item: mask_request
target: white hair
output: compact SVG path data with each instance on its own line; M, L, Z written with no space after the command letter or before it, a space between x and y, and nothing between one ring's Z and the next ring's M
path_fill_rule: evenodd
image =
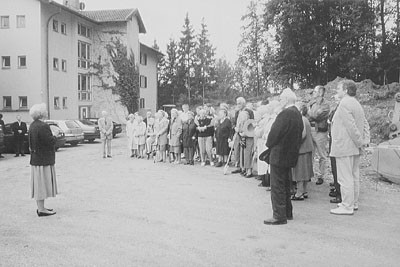
M103 117L106 117L108 115L107 111L102 111L102 113L101 113Z
M246 104L246 100L242 97L238 97L236 100L236 103L239 104L244 104L242 105Z
M288 104L295 104L295 103L297 99L296 94L289 88L287 88L283 90L280 96L281 101L283 100Z
M33 120L36 120L45 118L47 115L47 108L45 103L40 103L42 104L36 104L32 106L29 112L29 113Z

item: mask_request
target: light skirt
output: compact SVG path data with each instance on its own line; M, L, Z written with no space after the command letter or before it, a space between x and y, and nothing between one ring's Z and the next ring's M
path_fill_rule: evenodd
M55 167L54 165L49 165L45 166L31 166L31 197L37 200L43 200L49 197L55 197L57 193L58 195Z

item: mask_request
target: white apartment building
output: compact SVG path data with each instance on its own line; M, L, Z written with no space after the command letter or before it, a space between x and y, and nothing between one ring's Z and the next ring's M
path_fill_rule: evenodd
M157 103L157 65L159 52L139 42L139 35L147 33L138 9L83 11L84 4L78 0L58 2L47 0L16 0L12 1L0 0L0 55L1 59L0 78L0 111L3 115L6 123L14 121L16 115L21 115L24 121L31 121L28 112L30 107L34 104L43 102L47 104L49 112L49 119L72 119L90 117L99 117L101 110L106 110L113 116L114 120L123 122L128 110L118 103L119 97L104 89L100 80L93 70L93 62L107 63L109 60L105 45L113 39L118 38L127 46L128 50L133 52L140 72L140 97L139 102L140 108L155 111Z

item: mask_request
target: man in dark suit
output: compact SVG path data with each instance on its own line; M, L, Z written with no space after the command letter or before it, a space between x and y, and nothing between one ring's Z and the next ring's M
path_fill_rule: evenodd
M295 106L296 96L293 91L289 89L285 89L280 96L280 101L283 109L274 122L269 133L266 145L270 150L270 156L269 161L270 165L271 189L271 198L273 213L273 218L264 221L264 224L273 225L286 224L288 220L293 219L292 206L290 196L290 187L291 181L290 174L291 168L295 166L297 162L299 149L301 144L303 127L302 116Z
M26 123L21 121L21 118L18 114L17 117L17 121L13 123L11 127L14 134L15 149L15 153L16 153L15 157L18 157L21 153L21 156L25 156L24 151L23 142L24 144L24 137L27 132L27 128Z

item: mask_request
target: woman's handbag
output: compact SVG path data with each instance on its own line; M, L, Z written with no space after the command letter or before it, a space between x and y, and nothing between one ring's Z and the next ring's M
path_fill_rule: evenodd
M259 160L263 161L269 164L270 160L270 156L271 150L268 148L259 155Z

